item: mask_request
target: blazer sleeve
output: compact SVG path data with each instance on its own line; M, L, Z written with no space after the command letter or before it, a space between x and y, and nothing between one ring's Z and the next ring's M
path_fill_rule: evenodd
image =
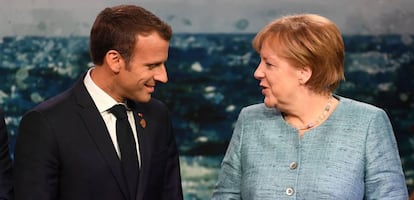
M48 120L39 112L35 111L31 111L23 117L20 123L19 130L16 142L15 149L14 181L15 185L15 200L26 200L31 199L54 200L58 198L57 193L58 189L58 172L59 166L57 153L58 149L54 137L53 132L48 124Z
M182 200L183 196L180 171L179 153L174 134L171 119L171 114L166 105L160 101L154 98L148 103L142 104L138 104L137 112L143 112L144 117L147 125L145 129L141 126L138 126L138 131L142 130L141 134L137 133L140 137L140 149L142 157L142 165L140 178L138 199L177 200Z
M365 199L381 199L404 200L408 199L408 193L404 175L396 141L392 127L388 117L384 110L379 110L374 116L369 124L367 139L366 152L365 186Z
M8 135L7 127L5 122L4 115L3 111L0 108L0 200L9 200L13 199L13 192L11 180L12 166L12 162L10 156L9 146Z
M241 199L241 193L240 189L241 185L241 155L240 151L242 142L243 126L243 109L238 119L231 139L224 158L222 162L217 183L213 192L212 200L225 200L230 199L237 200Z
M179 160L179 154L171 122L170 112L166 112L168 113L168 133L169 140L168 138L168 156L166 165L165 170L165 182L163 195L162 199L167 200L183 200L183 195L181 183L180 165Z
M179 158L177 149L172 146L175 146L175 142L171 141L169 148L169 156L165 170L166 170L166 175L165 179L166 179L164 187L163 198L161 199L169 200L174 199L181 200L183 199L183 195L181 185L181 179L179 162Z

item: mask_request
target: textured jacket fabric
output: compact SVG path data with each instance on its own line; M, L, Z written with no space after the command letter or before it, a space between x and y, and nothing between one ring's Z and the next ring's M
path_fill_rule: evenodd
M404 200L408 199L407 189L396 142L392 127L386 113L381 109L374 106L339 96L335 96L339 101L338 106L324 123L315 128L308 131L300 138L297 130L285 122L280 112L276 109L267 107L263 104L258 104L243 108L240 114L230 143L222 163L218 181L212 199L272 200L277 199L333 199L337 200L346 199L352 200L365 199L381 199Z

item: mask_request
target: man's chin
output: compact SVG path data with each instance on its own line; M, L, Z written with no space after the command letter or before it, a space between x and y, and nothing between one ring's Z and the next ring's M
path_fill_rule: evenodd
M149 95L145 97L138 97L134 98L135 101L141 103L148 103L151 99L152 98L151 95Z

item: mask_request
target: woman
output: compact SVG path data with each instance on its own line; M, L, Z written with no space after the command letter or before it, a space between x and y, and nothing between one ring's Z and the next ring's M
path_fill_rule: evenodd
M261 60L254 74L255 78L259 80L265 103L246 107L241 111L230 143L223 161L217 184L212 199L256 199L260 200L273 199L391 199L407 199L408 195L397 146L391 125L386 113L380 108L333 94L339 84L344 78L343 66L344 60L344 46L340 31L334 23L324 17L312 14L302 14L283 17L272 22L256 35L253 41L254 48L260 55Z

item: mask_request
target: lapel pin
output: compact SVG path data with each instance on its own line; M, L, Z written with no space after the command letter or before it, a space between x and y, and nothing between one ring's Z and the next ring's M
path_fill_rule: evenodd
M146 122L144 118L143 119L143 114L142 113L138 113L139 118L140 116L140 121L139 122L142 128L145 128L146 126Z

